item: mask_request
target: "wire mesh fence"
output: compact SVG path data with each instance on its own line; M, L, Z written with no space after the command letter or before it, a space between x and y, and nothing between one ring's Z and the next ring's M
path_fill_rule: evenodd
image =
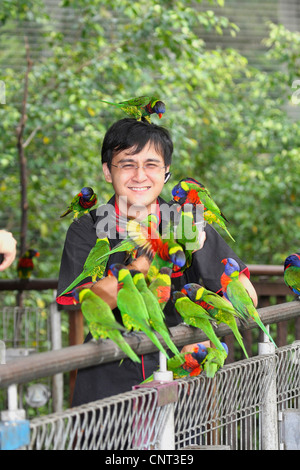
M300 341L291 345L277 350L274 362L274 355L259 356L228 365L218 371L214 379L208 379L205 375L178 381L178 398L174 410L175 425L174 430L175 448L179 450L198 448L205 446L219 446L233 450L258 450L262 448L262 408L268 397L271 380L276 378L277 388L277 405L279 410L299 408L300 386L300 369L299 365ZM30 423L31 435L30 450L43 449L94 449L109 450L158 449L167 416L171 405L157 406L158 390L151 389L136 390L85 405L60 413L33 419Z

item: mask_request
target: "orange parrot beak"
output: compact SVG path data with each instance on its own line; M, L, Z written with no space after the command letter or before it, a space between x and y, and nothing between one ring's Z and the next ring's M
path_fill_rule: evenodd
M161 119L163 115L163 113L159 113L158 115L160 120Z
M225 266L227 263L227 259L224 259L220 262L223 263Z

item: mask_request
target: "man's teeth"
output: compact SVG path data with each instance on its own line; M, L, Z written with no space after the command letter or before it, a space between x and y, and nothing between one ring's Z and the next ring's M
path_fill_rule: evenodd
M141 187L143 188L139 187L131 187L130 189L134 191L145 191L149 189L149 187Z

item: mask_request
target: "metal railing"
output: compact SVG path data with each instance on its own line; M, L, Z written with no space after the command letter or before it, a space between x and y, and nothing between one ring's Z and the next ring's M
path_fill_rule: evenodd
M299 406L300 379L299 374L299 342L271 353L228 365L221 369L212 381L201 374L198 378L172 382L164 385L167 389L162 390L161 384L151 384L151 388L140 389L76 408L30 420L30 443L27 449L86 448L111 449L152 449L189 448L210 445L244 449L277 448L278 435L274 420L274 403L279 403L282 412L288 406L293 408ZM0 366L0 388L7 388L39 378L124 358L124 354L109 340L98 343L94 342L36 354ZM300 316L300 301L295 301L258 310L265 324L296 318ZM204 340L206 336L200 331L181 324L171 329L173 341L179 346ZM154 346L146 337L139 341L134 337L128 339L129 344L139 354L146 354L154 351ZM219 336L227 335L229 330L224 324L216 329ZM275 430L276 438L268 436L270 429ZM256 328L255 322L249 322L247 328ZM274 378L276 387L274 401Z
M202 375L198 377L177 381L178 393L175 404L169 403L159 407L160 388L140 389L84 405L64 412L33 419L30 423L31 437L28 450L94 449L109 450L134 450L173 449L162 445L166 422L170 413L174 413L174 450L214 448L237 450L279 449L282 445L282 429L275 425L270 428L270 404L274 400L272 386L275 382L275 409L271 410L277 417L277 408L282 412L287 409L299 408L300 392L300 341L292 345L279 349L275 354L263 355L228 365L218 371L213 381ZM172 427L168 426L168 433L172 432Z

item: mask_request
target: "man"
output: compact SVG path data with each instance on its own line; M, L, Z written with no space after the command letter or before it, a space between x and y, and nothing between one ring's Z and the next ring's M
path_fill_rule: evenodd
M173 147L169 133L160 126L132 119L124 119L115 123L108 131L104 139L102 149L102 163L105 180L112 185L115 193L105 208L112 208L115 215L115 223L107 225L106 233L112 248L123 238L122 226L119 222L122 218L133 217L143 219L147 214L156 213L160 218L164 216L160 209L165 202L159 196L169 176ZM126 358L120 366L118 362L92 367L78 371L73 400L73 406L127 391L151 375L158 365L158 353L144 355L141 365ZM179 272L174 273L173 282L176 291L187 282L199 282L200 277L206 287L216 292L221 289L220 278L223 271L222 258L233 257L239 262L242 272L240 278L250 291L255 302L256 294L248 278L250 273L247 268L223 239L210 225L205 228L206 240L202 249L194 252L192 266L183 273ZM67 234L61 264L57 301L62 305L71 305L73 301L71 292L64 296L59 295L82 271L83 264L90 250L95 244L97 237L97 230L105 218L105 211L97 210L98 216L92 211L71 224ZM94 292L105 300L113 310L117 320L121 322L121 317L117 307L117 279L110 276L102 279L91 287ZM147 256L140 256L136 259L125 260L126 253L116 253L110 257L108 265L117 262L125 263L146 274L150 265ZM181 320L170 300L165 309L167 326L176 326ZM86 341L92 338L89 334ZM103 225L99 232L103 233ZM84 283L91 282L88 278Z

